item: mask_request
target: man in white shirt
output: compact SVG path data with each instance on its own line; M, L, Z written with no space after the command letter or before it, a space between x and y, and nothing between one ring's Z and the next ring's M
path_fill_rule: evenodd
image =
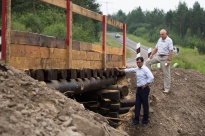
M137 66L139 66L135 68L123 69L116 68L116 70L120 72L131 73L136 73L136 79L137 91L136 95L135 110L135 117L133 121L133 125L138 125L139 123L139 119L141 107L141 103L143 106L143 111L144 111L143 115L142 124L145 125L148 123L149 113L149 105L148 98L150 90L149 84L151 84L154 78L153 74L152 73L149 68L148 68L144 65L144 61L143 57L138 57L136 60Z
M169 36L168 38L167 31L164 29L163 28L160 32L160 37L157 43L150 56L147 60L146 62L146 66L150 69L152 64L160 63L164 74L164 93L169 93L171 85L170 67L170 64L172 56L173 46L173 42L171 38ZM157 54L155 57L154 54L157 53Z

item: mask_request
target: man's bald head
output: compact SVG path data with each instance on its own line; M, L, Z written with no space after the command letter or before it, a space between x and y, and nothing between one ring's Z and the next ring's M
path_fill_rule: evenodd
M161 29L163 30L160 30L160 35L163 40L165 40L167 36L167 31L165 29Z

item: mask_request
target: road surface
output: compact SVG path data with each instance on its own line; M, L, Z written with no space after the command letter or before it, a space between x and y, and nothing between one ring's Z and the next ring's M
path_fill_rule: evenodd
M128 38L126 40L126 47L130 49L134 52L136 53L136 47L137 43L133 41ZM141 50L140 55L146 60L148 57L148 47L141 45L140 50ZM121 44L123 44L123 39L122 35L120 38L115 38L115 33L107 33L107 35L111 37L117 41ZM136 57L134 58L128 59L126 63L127 66L137 66L136 63ZM137 57L137 54L136 55Z

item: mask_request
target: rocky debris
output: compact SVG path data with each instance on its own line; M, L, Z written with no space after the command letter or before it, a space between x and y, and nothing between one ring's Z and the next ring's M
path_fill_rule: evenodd
M125 132L120 130L117 130L108 125L108 121L102 116L98 114L84 109L84 107L77 102L73 100L68 98L59 92L55 90L49 88L28 76L24 72L8 66L0 62L0 135L5 136L48 136L46 135L55 136L88 136L86 135L95 136L125 136L129 135Z

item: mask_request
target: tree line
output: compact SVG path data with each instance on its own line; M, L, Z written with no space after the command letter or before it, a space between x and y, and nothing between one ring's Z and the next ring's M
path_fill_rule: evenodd
M188 8L186 3L184 2L179 2L178 7L174 10L170 10L166 13L162 10L156 8L152 11L142 11L141 7L138 7L127 14L121 10L120 9L117 13L110 15L108 15L109 17L119 21L127 24L127 33L133 34L137 36L142 37L146 39L150 42L155 42L158 40L159 36L159 30L163 28L167 30L168 31L168 35L173 39L174 44L177 44L186 47L193 48L197 47L199 52L199 53L204 54L205 52L205 12L198 2L195 2L192 8ZM109 27L109 31L116 31L118 30L112 27Z

